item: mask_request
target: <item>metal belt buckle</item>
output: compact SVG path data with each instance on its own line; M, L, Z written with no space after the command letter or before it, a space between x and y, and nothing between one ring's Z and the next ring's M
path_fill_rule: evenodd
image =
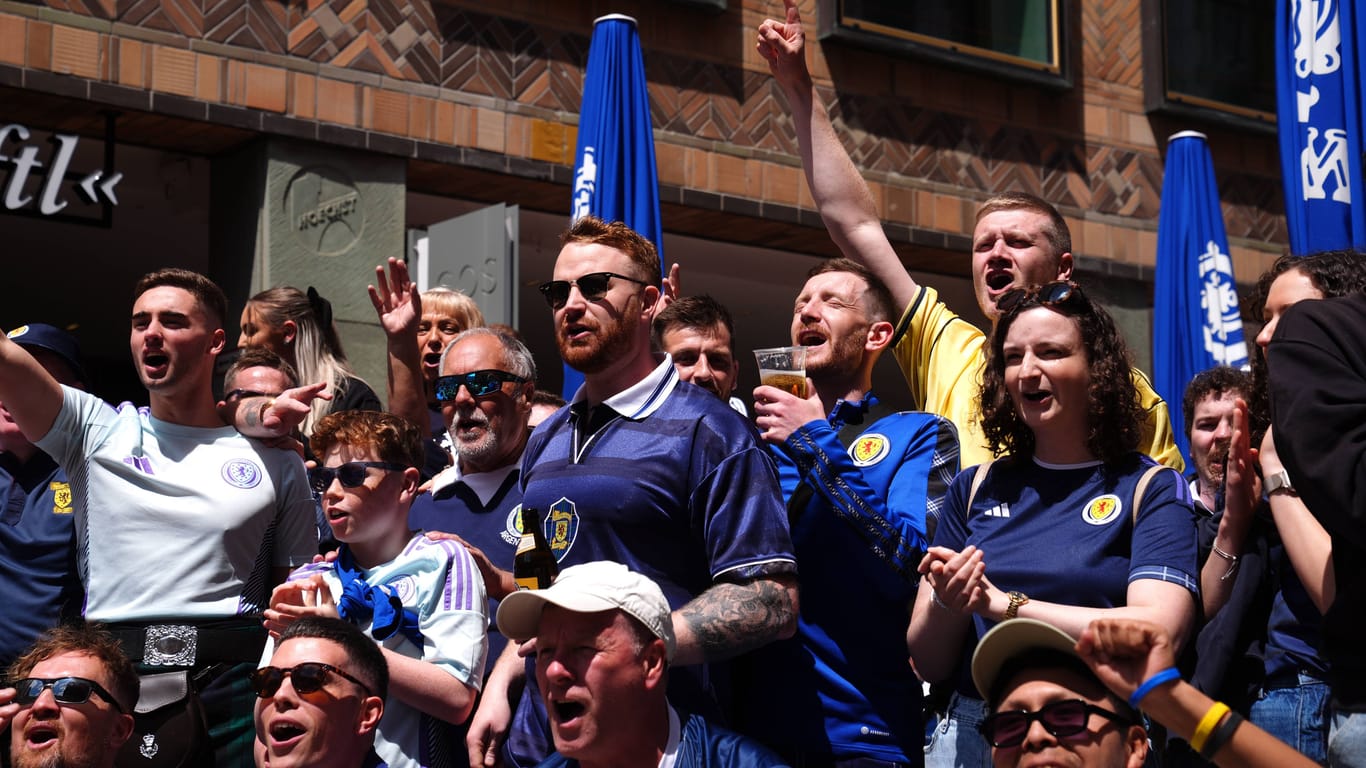
M146 628L143 663L152 666L194 666L197 654L197 627L190 625L153 625Z

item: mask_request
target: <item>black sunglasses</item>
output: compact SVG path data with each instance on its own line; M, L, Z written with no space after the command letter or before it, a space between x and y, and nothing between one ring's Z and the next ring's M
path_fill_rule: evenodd
M258 397L278 397L280 393L270 393L247 389L240 388L231 390L224 395L224 402L237 402L246 399Z
M103 699L121 713L126 711L111 694L95 681L84 678L67 676L59 678L28 678L12 681L8 685L16 689L15 701L21 704L33 704L45 689L51 688L55 700L61 704L78 704L87 702L92 693Z
M435 394L438 401L452 401L456 399L462 385L467 388L471 396L475 398L485 397L499 390L504 382L526 383L527 379L504 371L487 369L461 374L439 376L435 382Z
M356 684L368 695L374 695L369 687L357 678L334 666L319 662L304 662L291 668L263 667L253 671L248 677L252 689L259 698L268 698L275 695L286 677L290 677L295 691L302 695L316 692L321 689L327 680L328 673L333 673Z
M309 471L310 484L314 492L321 497L331 485L334 479L338 479L343 487L354 488L363 485L369 467L389 471L402 471L408 469L407 465L394 462L372 461L352 461L333 467L315 467Z
M542 283L538 288L551 308L557 310L561 308L568 302L571 286L577 286L585 301L595 301L602 298L609 289L611 279L616 278L643 285L651 285L648 282L611 272L598 272L584 275L575 280L553 280Z
M1036 304L1040 306L1053 306L1062 304L1073 298L1082 296L1080 288L1076 283L1069 281L1054 281L1035 288L1013 288L1001 294L996 303L997 311L1003 315L1011 313L1029 304Z
M1071 699L1049 703L1035 712L1023 711L1002 711L989 716L977 726L983 736L996 748L1011 748L1019 746L1025 738L1033 721L1039 721L1049 733L1058 738L1073 736L1086 731L1089 716L1094 713L1117 723L1132 724L1131 719L1110 710L1090 704L1080 699Z

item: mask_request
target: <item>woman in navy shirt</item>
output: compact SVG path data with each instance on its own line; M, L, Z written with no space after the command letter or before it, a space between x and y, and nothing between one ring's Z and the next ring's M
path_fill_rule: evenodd
M1005 293L997 303L1002 313L992 337L983 373L980 407L983 431L1000 460L963 471L952 485L930 549L921 564L922 580L907 637L912 662L923 680L954 684L955 694L926 751L926 765L990 766L990 748L975 726L987 714L966 670L976 641L999 621L1021 616L1046 621L1077 637L1093 619L1112 616L1141 619L1162 625L1178 643L1188 634L1197 612L1196 531L1189 489L1178 473L1137 452L1142 417L1126 345L1107 312L1087 299L1073 282L1061 281ZM1094 728L1115 727L1095 717Z

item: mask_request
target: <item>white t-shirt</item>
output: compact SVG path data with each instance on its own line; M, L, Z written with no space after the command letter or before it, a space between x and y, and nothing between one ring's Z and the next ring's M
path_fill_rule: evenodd
M34 443L62 464L71 481L81 574L87 590L86 619L97 621L222 618L256 613L268 606L271 567L294 567L309 561L317 549L314 506L302 461L296 455L241 436L232 428L194 428L163 422L127 402L115 409L89 393L63 386L63 405L49 433Z

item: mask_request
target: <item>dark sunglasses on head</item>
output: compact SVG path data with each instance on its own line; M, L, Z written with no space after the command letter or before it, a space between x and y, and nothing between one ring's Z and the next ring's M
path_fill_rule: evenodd
M247 389L240 388L231 390L224 395L224 402L237 402L246 399L258 397L278 397L280 393L270 393Z
M1079 699L1071 699L1049 703L1035 712L1023 711L1001 711L988 716L978 727L983 736L996 748L1011 748L1019 746L1025 738L1033 721L1039 721L1049 733L1058 738L1073 736L1087 731L1088 717L1094 713L1117 723L1130 724L1130 719L1113 711L1096 706Z
M315 493L321 496L331 485L334 479L338 479L343 487L354 488L363 485L369 467L389 471L402 471L408 469L407 465L394 462L370 461L352 461L333 467L315 467L309 471L310 484Z
M439 376L435 382L435 393L438 401L451 401L456 399L462 385L467 388L471 396L477 398L487 396L499 390L504 382L526 383L527 379L513 374L497 370L487 369L460 374Z
M1054 281L1035 288L1013 288L1003 293L996 302L997 311L1004 315L1015 311L1026 305L1035 304L1042 306L1052 306L1062 304L1073 298L1081 295L1080 287L1072 281Z
M319 691L327 681L328 673L333 673L356 684L368 695L374 695L369 687L357 678L334 666L319 662L305 662L291 668L263 667L252 672L249 677L250 686L259 698L268 698L275 695L286 677L290 677L295 691L300 694L309 694Z
M568 302L571 286L577 286L585 301L595 301L602 298L610 288L610 279L616 278L643 285L651 285L648 282L611 272L598 272L584 275L575 280L553 280L542 283L538 288L552 309L560 309Z
M12 681L8 685L16 689L15 701L21 704L28 705L36 701L45 689L51 688L55 700L61 704L78 704L87 702L92 693L103 699L121 713L125 710L112 695L96 682L85 678L68 676L59 678L28 678Z

